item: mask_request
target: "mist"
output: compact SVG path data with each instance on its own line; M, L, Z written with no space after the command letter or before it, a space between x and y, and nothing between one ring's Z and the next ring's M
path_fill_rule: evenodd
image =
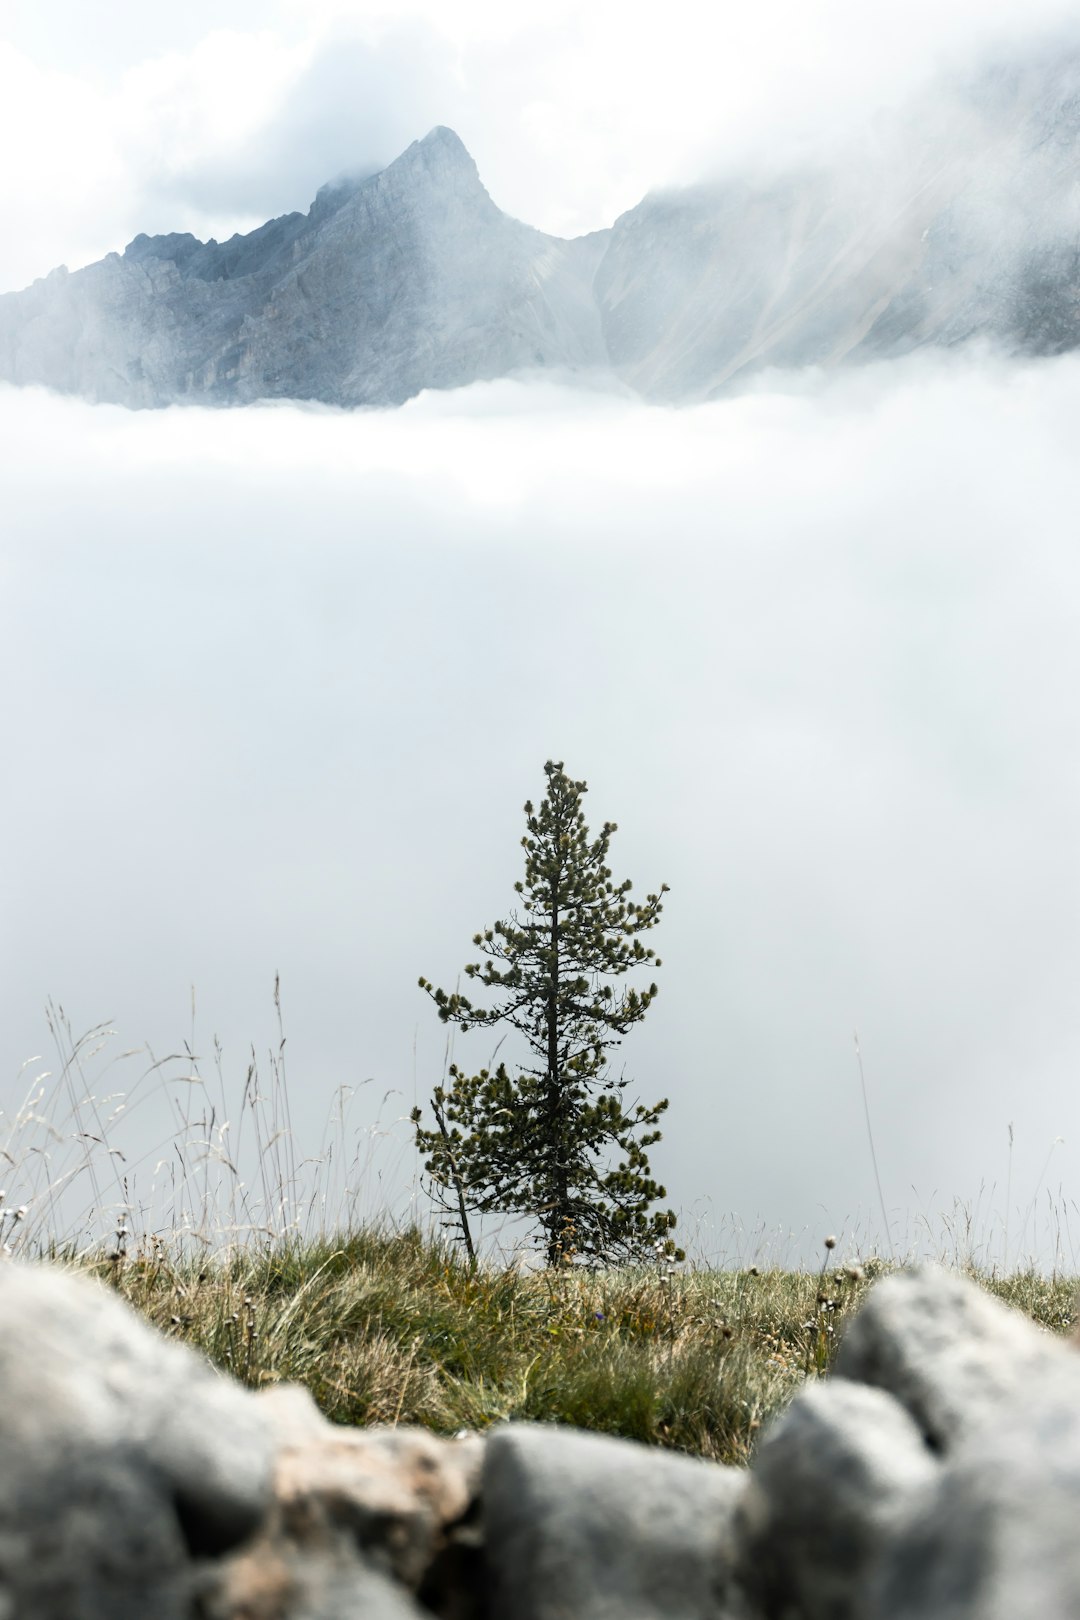
M6 1013L0 1058L7 1098L50 1062L46 999L61 1003L75 1033L108 1022L117 1047L214 1058L237 1096L251 1057L279 1049L273 986L280 973L293 1129L302 1154L315 1152L344 1088L354 1088L350 1130L389 1133L364 1168L369 1207L420 1208L404 1116L444 1075L446 1036L416 979L453 987L477 930L512 908L524 799L540 796L548 757L587 780L589 825L616 820L612 867L640 891L672 885L658 931L660 998L618 1055L636 1097L671 1099L656 1167L698 1258L812 1257L827 1232L860 1249L932 1245L967 1212L998 1259L1008 1218L1012 1250L1076 1263L1067 1226L1080 983L1080 715L1080 566L1074 536L1080 477L1070 425L1080 404L1080 361L1017 363L979 356L911 360L839 376L770 374L743 396L677 412L528 380L421 397L397 412L346 413L292 406L131 413L8 388L0 392L7 498L0 561L6 927L0 938ZM879 1210L853 1031L857 1029L887 1217ZM473 1034L452 1055L479 1067L491 1054Z
M704 12L693 0L675 0L660 18L646 8L631 16L611 0L552 0L516 8L512 19L490 0L417 0L404 11L381 0L223 1L212 7L199 0L179 16L120 0L90 10L72 0L0 1L0 131L17 157L0 176L0 206L5 224L0 290L18 289L62 263L74 269L146 233L185 231L221 239L310 204L318 187L342 174L377 170L438 123L461 134L498 206L542 230L568 237L607 226L650 190L802 164L808 157L859 147L873 122L911 104L933 83L937 99L992 59L1011 61L1076 34L1069 0L911 0L904 8L870 10L858 0L828 0L811 9L785 0Z

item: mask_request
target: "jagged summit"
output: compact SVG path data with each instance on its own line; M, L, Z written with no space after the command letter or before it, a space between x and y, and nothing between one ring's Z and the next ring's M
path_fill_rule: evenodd
M317 227L356 201L368 187L381 186L382 191L429 186L451 190L463 198L471 194L476 202L491 203L470 153L453 130L439 125L422 139L417 141L381 172L347 174L320 187L307 214L296 212L281 216L248 233L238 233L225 242L201 241L189 232L150 236L139 234L125 248L123 258L134 263L155 259L172 262L183 277L211 281L258 274L311 229Z
M476 163L458 135L447 126L437 126L422 138L413 142L405 151L379 174L361 182L358 188L374 183L386 187L397 185L416 185L443 188L460 197L491 203L482 182Z
M402 162L415 152L431 156L438 155L438 160L460 166L476 174L476 166L464 143L454 130L445 125L436 125L428 134L411 145L397 162Z
M21 292L0 296L0 377L136 406L291 397L348 405L399 403L419 391L539 369L593 373L658 400L706 399L763 366L834 365L980 339L1017 352L1054 353L1080 345L1080 50L1075 43L991 68L908 109L845 160L762 181L750 178L651 195L607 229L573 241L557 239L507 216L493 202L466 147L452 130L438 125L379 172L346 175L321 188L307 213L289 213L221 244L182 233L135 237L124 251L71 274L56 272Z
M511 219L491 202L469 153L454 131L438 126L378 173L341 179L321 189L307 214L290 213L224 243L200 241L190 234L140 235L124 250L71 275L39 281L21 293L0 296L0 377L135 406L191 401L239 403L267 397L314 399L347 405L398 403L421 390L543 367L597 368L605 363L599 313L590 292L605 236L565 243Z
M436 126L424 137L415 141L397 158L383 170L347 173L321 187L309 213L321 218L349 202L362 188L383 175L387 177L386 183L424 182L470 184L480 192L484 191L476 164L457 133L445 126Z

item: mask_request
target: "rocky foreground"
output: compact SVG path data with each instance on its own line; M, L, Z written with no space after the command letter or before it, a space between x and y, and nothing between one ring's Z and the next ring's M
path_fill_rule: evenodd
M0 1618L17 1620L414 1620L433 1613L449 1620L756 1620L945 1620L1075 1616L1080 1607L1080 1356L962 1279L935 1271L898 1274L879 1283L848 1330L831 1380L806 1387L762 1440L750 1470L728 1468L560 1427L511 1424L448 1441L411 1429L350 1430L329 1425L298 1385L248 1392L145 1324L103 1285L55 1269L9 1263L0 1268Z

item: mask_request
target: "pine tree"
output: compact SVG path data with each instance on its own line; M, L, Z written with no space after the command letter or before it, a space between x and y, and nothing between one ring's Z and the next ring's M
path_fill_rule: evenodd
M624 1108L625 1079L612 1076L608 1054L646 1014L658 989L616 988L612 981L646 963L662 965L640 937L659 922L666 885L639 904L630 899L631 881L614 884L607 862L613 822L591 839L581 806L587 783L569 779L561 763L546 763L547 793L538 810L526 802L525 877L514 885L521 907L473 938L485 961L467 964L464 974L494 996L488 1007L419 979L445 1022L467 1031L501 1026L516 1032L528 1060L511 1072L505 1062L471 1076L451 1064L448 1085L433 1091L434 1130L424 1128L419 1107L411 1114L434 1193L474 1259L469 1216L497 1211L530 1217L548 1264L637 1259L656 1250L683 1258L668 1235L677 1222L673 1211L648 1212L667 1192L651 1178L646 1150L661 1138L655 1127L668 1102Z

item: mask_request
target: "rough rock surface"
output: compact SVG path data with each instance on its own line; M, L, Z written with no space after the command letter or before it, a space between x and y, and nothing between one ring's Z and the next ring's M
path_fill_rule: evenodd
M1080 1410L1080 1357L1069 1354L1061 1342L1039 1332L1027 1318L1007 1308L962 1277L939 1271L899 1273L878 1283L846 1332L834 1365L837 1376L886 1390L909 1412L932 1449L944 1455L964 1439L996 1425L1007 1406L1064 1379Z
M441 1613L460 1609L462 1588L480 1583L477 1561L479 1503L483 1445L477 1435L448 1443L421 1429L350 1429L326 1423L305 1388L279 1385L254 1397L269 1420L277 1447L274 1486L275 1510L267 1536L313 1553L332 1552L341 1547L361 1552L368 1565L385 1573Z
M287 1545L259 1543L246 1552L195 1575L191 1588L194 1620L361 1620L422 1620L423 1613L399 1587L360 1560L299 1552Z
M251 1399L197 1357L152 1331L104 1287L53 1268L0 1264L0 1587L0 1614L7 1620L130 1620L187 1616L186 1584L194 1559L223 1555L257 1529L271 1501L273 1444Z
M490 1612L504 1620L641 1620L720 1616L732 1562L731 1520L746 1477L740 1472L603 1437L550 1426L515 1424L495 1430L487 1441L483 1483Z
M802 1392L764 1440L754 1461L738 1535L737 1570L753 1615L876 1620L1004 1620L1028 1615L1050 1620L1080 1614L1080 1355L960 1277L932 1269L893 1275L877 1285L844 1336L834 1379Z
M897 1402L883 1392L837 1379L807 1388L766 1435L758 1450L736 1516L736 1579L755 1612L778 1616L797 1611L804 1620L859 1620L866 1614L869 1590L878 1573L883 1550L904 1524L917 1494L934 1484L940 1470L914 1422Z
M1036 1620L1066 1620L1080 1613L1080 1416L1075 1389L1054 1380L1055 1388L1003 1411L995 1423L967 1440L939 1470L935 1487L914 1499L908 1521L882 1545L880 1565L865 1611L869 1620Z
M438 127L375 177L323 190L307 215L292 214L223 244L198 242L193 236L137 237L125 250L77 272L56 271L22 292L0 296L0 378L19 383L40 383L97 400L147 407L185 400L223 404L286 396L343 405L398 404L424 388L445 388L535 367L588 368L602 361L602 341L590 284L604 242L600 236L564 242L507 217L492 203L466 150L454 132Z
M765 367L826 367L979 341L1024 354L1056 354L1080 345L1080 204L1075 179L1080 146L1080 45L1072 34L985 68L966 83L941 85L867 131L852 147L791 169L650 195L606 229L571 241L544 234L503 214L487 194L470 156L452 131L437 128L380 173L322 189L307 214L292 213L220 245L180 233L134 239L124 251L70 274L62 267L24 290L0 295L0 378L140 407L187 401L224 404L285 397L347 406L398 404L421 391L538 370L593 374L655 400L707 399Z

